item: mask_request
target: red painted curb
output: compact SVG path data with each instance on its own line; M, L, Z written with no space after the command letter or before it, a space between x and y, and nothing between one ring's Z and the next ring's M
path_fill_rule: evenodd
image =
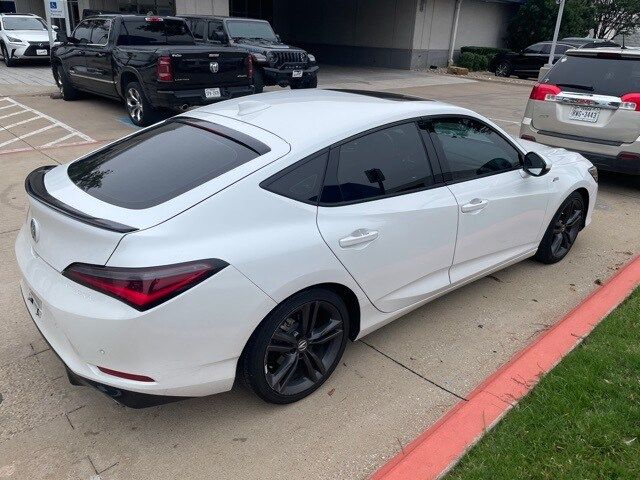
M447 473L470 447L474 444L491 428L525 395L531 390L542 376L549 371L587 335L609 313L627 297L640 282L640 255L613 275L604 285L593 292L561 320L513 357L472 391L465 401L461 401L435 423L427 429L370 477L370 480L423 480L436 479Z

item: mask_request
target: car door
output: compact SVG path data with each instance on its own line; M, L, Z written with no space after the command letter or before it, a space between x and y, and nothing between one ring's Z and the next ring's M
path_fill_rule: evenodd
M525 173L521 166L523 153L501 132L474 118L459 116L447 116L429 119L429 131L443 168L444 179L457 201L459 212L458 232L454 258L450 273L451 283L457 283L481 274L497 266L528 255L536 249L544 227L543 221L547 207L549 194L549 177L533 177Z
M538 71L540 67L538 65L543 53L541 53L544 43L538 43L525 48L521 54L516 60L514 66L514 73L532 73Z
M325 242L377 308L385 312L391 312L418 302L448 287L450 283L448 274L453 258L458 217L456 199L442 182L437 163L433 164L429 158L436 159L433 147L429 156L417 125L413 121L381 128L345 142L332 149L317 217L318 228Z
M65 44L64 51L61 52L60 57L68 73L73 84L83 89L88 89L90 87L85 58L85 50L91 38L91 20L84 20L78 24L73 33L71 41Z
M114 79L112 61L112 52L109 43L109 38L113 21L107 18L98 18L90 20L91 28L90 42L85 47L85 57L87 81L87 87L94 92L104 95L113 96L117 96Z

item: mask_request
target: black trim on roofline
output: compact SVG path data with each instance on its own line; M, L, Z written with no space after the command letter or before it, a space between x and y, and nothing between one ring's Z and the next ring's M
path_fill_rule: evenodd
M339 89L336 88L332 89L327 89L327 90L358 95L367 96L381 99L399 101L434 101L431 99L423 98L415 96L410 95L379 91L374 91L355 89Z
M106 219L94 217L81 212L57 199L50 194L46 189L44 182L44 175L55 166L48 166L40 167L31 172L25 179L25 190L29 196L60 213L83 223L99 228L120 233L128 233L138 230L136 228Z
M229 139L248 148L260 156L272 151L267 145L245 133L205 120L197 118L185 116L171 118L170 122L176 122L185 124L211 132Z

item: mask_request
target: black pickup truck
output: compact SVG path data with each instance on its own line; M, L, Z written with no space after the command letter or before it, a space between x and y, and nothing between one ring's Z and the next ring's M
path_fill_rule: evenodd
M157 122L166 111L186 108L253 93L252 78L253 67L251 57L242 49L221 46L197 44L183 18L130 15L99 15L81 21L71 36L52 50L52 68L54 77L64 100L72 100L81 91L124 100L130 120L139 127Z
M272 85L289 86L294 89L299 88L315 88L317 84L317 73L319 68L314 55L308 53L302 49L284 44L273 30L269 22L262 20L234 17L224 17L189 15L182 16L188 22L196 41L209 44L227 45L243 49L252 55L254 66L253 78L256 93L261 93L265 85Z

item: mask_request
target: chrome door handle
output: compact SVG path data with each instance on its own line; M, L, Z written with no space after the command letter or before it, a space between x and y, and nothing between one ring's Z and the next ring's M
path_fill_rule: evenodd
M358 229L350 234L350 235L339 240L339 245L343 248L347 248L353 246L371 242L378 238L380 232L370 230L362 229Z
M461 206L461 212L466 213L483 210L488 204L488 200L484 199L474 198L470 202L466 204Z

